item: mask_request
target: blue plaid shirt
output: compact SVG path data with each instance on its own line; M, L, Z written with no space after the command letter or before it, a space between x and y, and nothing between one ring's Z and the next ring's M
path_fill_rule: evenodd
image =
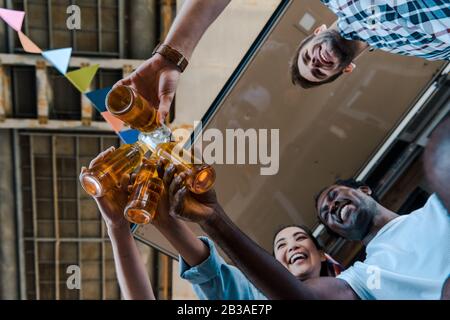
M368 43L371 47L397 54L420 57L430 60L450 60L450 0L320 0L338 16L338 28L342 36L349 40L359 40Z

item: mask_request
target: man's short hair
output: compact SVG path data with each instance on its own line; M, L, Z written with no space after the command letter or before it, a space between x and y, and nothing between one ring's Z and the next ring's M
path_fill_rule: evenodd
M337 179L332 185L343 186L357 190L361 187L367 186L366 182L361 181L357 181L357 180L353 178L348 178L350 179ZM319 191L316 195L314 199L315 199L315 208L317 208L318 202L320 196L324 191L330 187L331 186L327 186ZM377 199L374 195L371 195L376 201Z
M291 80L294 85L298 85L305 89L316 87L324 84L332 82L342 75L344 71L341 71L338 73L325 80L318 82L309 81L301 75L298 66L298 61L301 49L310 41L316 36L312 34L308 36L303 40L302 40L290 62L290 66Z

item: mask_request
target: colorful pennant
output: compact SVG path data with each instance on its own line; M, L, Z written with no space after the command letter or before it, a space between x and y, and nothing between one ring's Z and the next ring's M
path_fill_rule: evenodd
M138 141L138 137L140 133L138 130L133 129L131 130L125 130L118 133L119 137L121 138L124 143L128 144L132 144Z
M99 67L99 65L92 65L94 66L90 66L86 67L70 72L65 75L68 80L82 93L84 93L88 90L93 79Z
M1 8L0 9L0 18L1 18L10 26L15 30L18 32L21 31L22 26L25 14L25 12L21 11L12 10Z
M99 65L95 65L86 67L67 73L72 53L72 48L66 48L43 51L21 31L25 15L25 12L0 8L0 18L4 20L8 25L18 32L18 36L22 46L26 52L40 54L71 82L83 95L89 89L90 85L98 70ZM124 129L124 123L107 111L105 103L106 97L111 88L109 87L86 93L86 97L91 101L96 109L101 113L103 117L124 142L129 144L137 142L140 131L132 129Z
M107 111L106 106L105 100L107 95L112 88L113 87L108 87L106 88L105 88L89 92L85 94L89 99L97 110L101 113Z
M105 120L109 123L115 132L118 133L124 128L124 123L120 120L107 111L103 112L101 114Z
M24 34L20 31L18 33L19 39L21 43L24 50L29 53L34 53L38 54L42 53L42 50L33 42Z
M48 60L51 64L53 64L58 71L64 75L66 74L69 64L72 52L72 48L66 48L62 49L59 49L46 51L42 52L43 57Z

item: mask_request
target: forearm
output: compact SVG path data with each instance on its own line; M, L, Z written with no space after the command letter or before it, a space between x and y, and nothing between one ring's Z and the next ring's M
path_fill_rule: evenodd
M294 276L268 253L249 238L227 217L222 208L219 207L216 214L209 220L201 224L204 230L227 254L252 283L262 291L265 295L271 299L312 299L316 298L315 292L305 285Z
M129 228L120 228L108 227L108 231L111 241L118 280L123 295L126 300L154 300L155 298L149 278L134 239Z
M170 242L183 258L189 266L196 266L200 264L208 258L210 254L208 247L199 239L195 235L185 222L174 218L170 223L156 226L166 239Z
M231 0L186 0L176 18L164 42L180 51L189 59L190 59L194 50L204 33L226 7Z

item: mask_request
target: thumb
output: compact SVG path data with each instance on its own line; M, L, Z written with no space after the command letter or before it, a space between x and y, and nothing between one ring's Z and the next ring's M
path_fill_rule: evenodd
M160 97L160 104L158 110L159 117L160 123L164 123L165 121L165 119L169 113L173 101L174 95L174 93L170 93L172 94L165 95Z
M161 73L159 82L158 95L160 103L158 108L161 122L163 123L166 117L170 110L175 94L177 87L179 76L179 70L172 70Z
M120 80L113 85L113 88L116 88L118 86L130 86L132 84L131 79L131 77L129 76L125 78Z
M171 201L169 214L173 217L177 218L184 218L184 200L187 194L187 189L184 187L178 191L173 198L173 200Z

